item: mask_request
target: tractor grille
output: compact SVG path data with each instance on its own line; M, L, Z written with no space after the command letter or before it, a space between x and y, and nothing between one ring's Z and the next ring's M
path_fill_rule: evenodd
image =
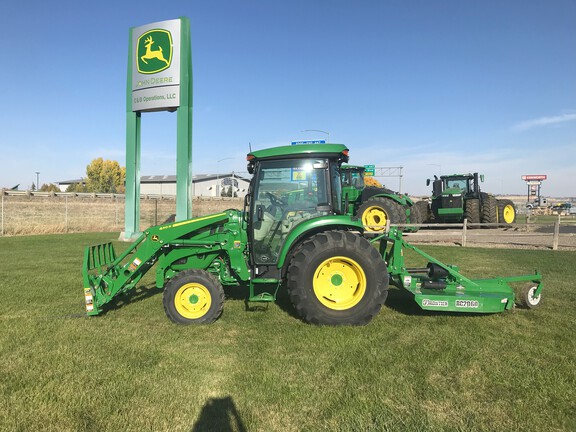
M462 196L460 195L452 196L454 195L449 195L447 196L443 196L442 199L442 208L462 208Z

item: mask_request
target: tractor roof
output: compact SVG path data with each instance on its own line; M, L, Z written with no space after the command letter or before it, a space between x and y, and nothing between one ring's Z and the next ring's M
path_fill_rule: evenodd
M365 171L366 168L364 166L352 165L346 164L348 165L343 165L342 164L341 169L346 170L350 170Z
M248 153L247 158L248 161L253 162L256 160L273 159L282 159L298 157L311 157L309 156L336 158L340 158L344 161L348 161L348 148L342 144L305 144L301 145L293 145L277 147L254 151Z

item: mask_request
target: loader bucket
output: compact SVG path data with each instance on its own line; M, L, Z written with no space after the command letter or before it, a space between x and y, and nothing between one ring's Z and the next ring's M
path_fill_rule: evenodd
M115 268L113 265L116 260L116 254L113 246L111 242L92 246L86 247L84 255L83 268L84 295L85 297L86 311L88 315L97 315L100 311L94 299L98 290L107 288L102 276L110 272L116 273Z

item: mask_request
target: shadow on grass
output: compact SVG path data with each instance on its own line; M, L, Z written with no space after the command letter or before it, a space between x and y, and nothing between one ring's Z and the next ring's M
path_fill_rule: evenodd
M245 308L246 312L264 312L268 310L270 302L248 302L249 292L249 286L239 286L237 287L224 287L225 295L227 299L236 300L241 300L245 302ZM275 304L290 316L297 319L302 319L296 312L290 300L287 290L283 284L278 290L276 297ZM273 292L275 288L271 290Z
M210 398L204 405L196 422L192 427L191 432L211 432L215 431L224 432L248 432L237 409L232 398L228 396L221 398Z
M149 285L139 286L131 290L118 296L105 305L103 307L100 315L105 315L108 311L116 310L127 305L137 303L159 294L163 293L163 289L158 289L154 284Z

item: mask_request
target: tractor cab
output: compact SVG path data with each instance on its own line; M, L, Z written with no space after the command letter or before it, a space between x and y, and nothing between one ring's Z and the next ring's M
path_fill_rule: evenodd
M346 209L346 203L354 205L360 198L365 188L364 177L365 168L363 166L347 165L343 165L341 168L342 192L343 201Z
M330 215L342 215L342 189L340 175L340 164L348 159L348 150L344 145L334 144L321 145L309 145L287 146L248 153L248 171L254 175L246 201L246 212L248 216L248 234L252 241L252 257L254 265L273 266L278 263L280 251L289 236L296 238L298 234L293 234L300 224Z
M461 195L467 198L478 198L480 194L480 182L484 182L484 176L477 173L472 174L458 174L442 176L439 179L437 176L433 182L433 198L438 197L441 195ZM430 185L430 180L428 180L426 185Z

